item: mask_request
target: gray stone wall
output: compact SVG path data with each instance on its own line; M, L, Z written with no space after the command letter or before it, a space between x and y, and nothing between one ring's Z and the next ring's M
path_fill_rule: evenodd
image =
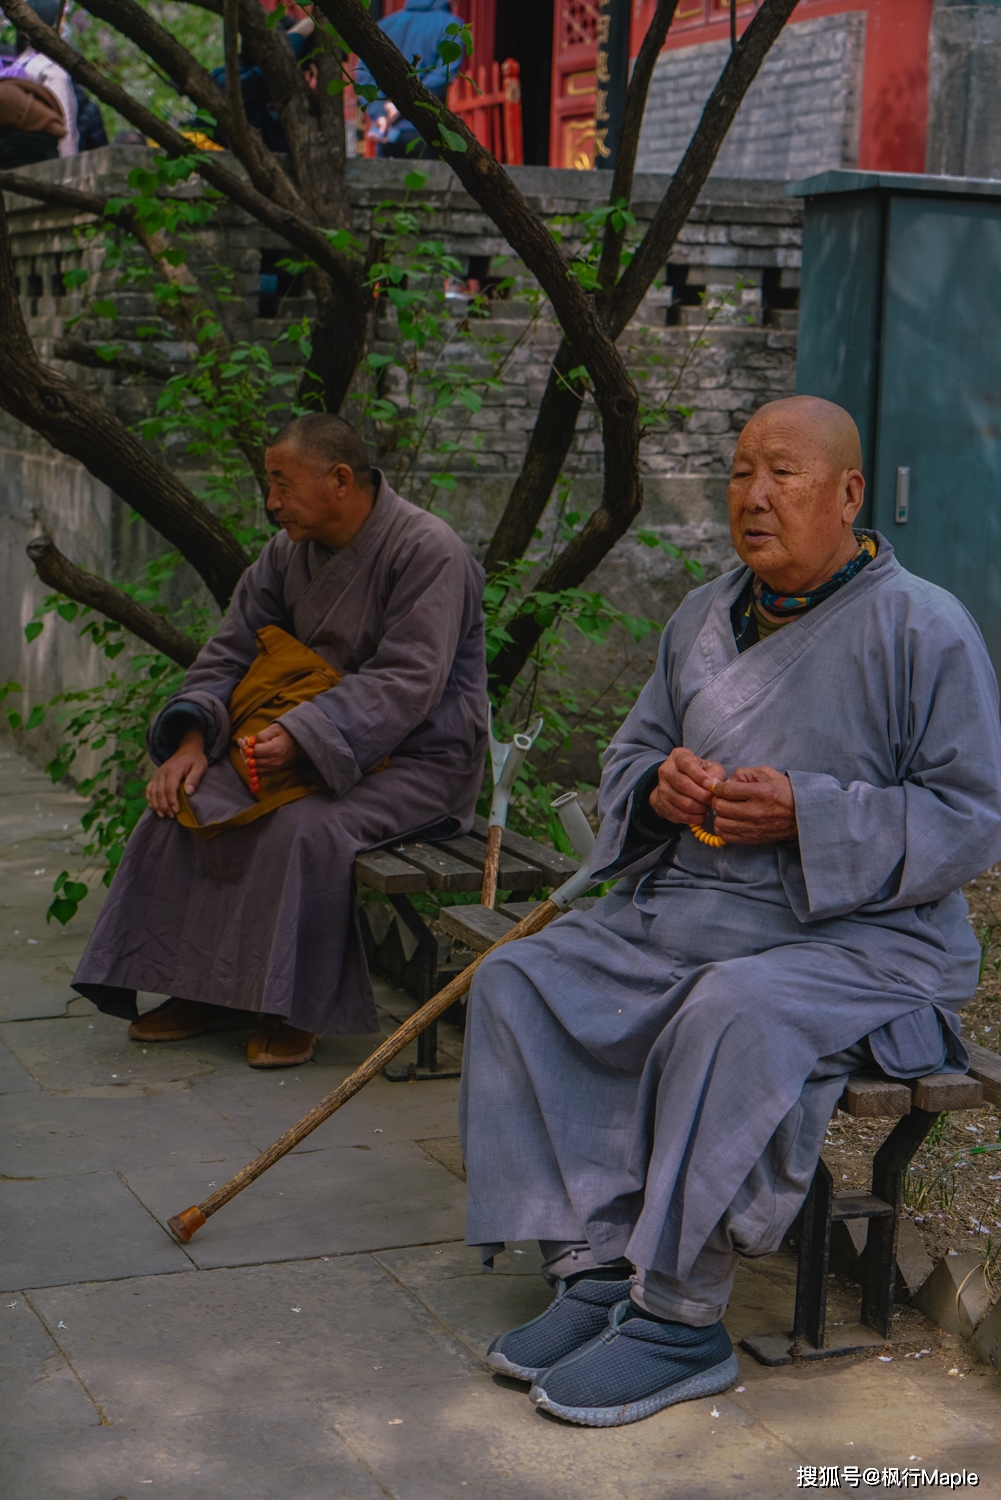
M715 165L720 176L790 180L826 169L857 166L866 21L865 12L850 12L788 25L766 59L742 106ZM729 55L729 42L719 41L661 53L651 84L637 162L643 170L671 172L676 168Z
M670 256L669 284L652 290L621 342L649 409L671 400L644 438L645 508L639 524L697 556L710 576L731 562L725 511L726 477L737 431L757 404L794 390L801 212L798 201L784 198L781 183L711 178ZM461 262L489 255L492 275L513 275L513 294L490 305L491 316L464 333L466 301L456 297L445 357L486 369L501 360L500 389L489 391L479 414L452 407L438 427L462 448L453 465L457 488L436 493L428 478L440 461L425 452L410 466L373 431L378 460L404 494L421 505L436 504L477 554L482 556L518 471L559 336L552 317L524 300L534 285L494 228L442 163L432 163L423 193L423 234L438 237ZM17 678L34 704L65 688L98 681L106 665L80 644L72 627L50 621L39 640L26 644L22 630L44 592L24 554L25 543L44 529L74 561L105 576L130 580L162 544L108 490L33 434L0 413L0 679ZM69 319L84 309L80 293L65 294L60 277L73 266L99 264L70 216L7 196L23 308L32 334L46 359ZM221 309L233 336L271 344L290 321L311 313L308 296L288 298L277 318L260 316L262 255L283 247L244 215L223 205L201 238L199 254L230 266L238 298ZM588 583L631 613L665 620L693 581L680 564L626 537ZM514 169L521 187L544 216L571 215L597 205L608 188L602 176L541 168ZM603 651L580 647L570 637L569 658L587 687L647 676L654 641L615 640ZM33 171L91 188L119 190L143 153L124 147L34 167ZM601 442L592 406L584 411L566 476L573 481L569 507L588 513L600 496ZM351 188L359 230L366 228L375 205L401 190L408 163L358 161L351 165ZM161 387L71 365L67 372L98 393L130 424L152 408ZM99 341L110 337L138 349L137 331L157 316L149 293L118 293L118 325L82 323L72 332ZM640 175L634 205L641 231L667 186L666 177ZM165 323L157 353L181 361L187 353ZM376 330L377 347L391 348L396 332L391 311L382 312ZM37 733L23 742L33 756L50 752L55 736ZM169 457L195 488L201 477L180 452ZM383 392L402 406L410 398L391 380ZM194 585L190 576L177 587L179 599ZM289 346L277 344L272 351L279 362Z
M927 173L1001 179L1001 0L982 0L978 3L955 3L951 0L935 0L929 45L929 115L926 154Z

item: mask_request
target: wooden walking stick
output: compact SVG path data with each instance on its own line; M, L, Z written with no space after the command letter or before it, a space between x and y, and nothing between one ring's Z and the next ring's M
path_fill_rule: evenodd
M481 900L481 905L493 909L496 898L498 881L498 869L502 838L508 815L510 797L516 777L544 722L539 716L524 733L515 734L512 742L504 744L496 740L493 734L493 716L491 708L489 722L489 742L494 791L490 812Z
M593 882L585 859L582 868L464 970L399 1027L349 1078L324 1098L268 1148L209 1197L169 1219L168 1226L179 1242L187 1243L208 1218L274 1165L357 1093L428 1026L468 992L474 974L485 958L502 945L540 931L569 908L574 900L585 893ZM574 792L556 800L564 805L557 809L566 826L565 806L577 806ZM592 844L594 838L581 815Z

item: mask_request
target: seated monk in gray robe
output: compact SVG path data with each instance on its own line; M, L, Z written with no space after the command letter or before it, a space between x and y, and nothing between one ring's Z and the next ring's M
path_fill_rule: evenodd
M487 1360L494 1369L530 1382L538 1407L581 1425L610 1426L636 1420L680 1400L721 1392L736 1377L737 1363L722 1322L739 1260L776 1251L806 1194L846 1075L862 1066L901 1078L967 1065L957 1011L976 991L979 949L959 886L1001 858L1001 736L997 684L979 629L955 597L901 569L886 537L852 528L864 496L858 433L848 414L826 402L800 397L764 405L740 435L728 494L733 543L744 565L689 593L665 629L656 670L605 755L593 872L619 883L587 913L568 913L544 932L503 948L484 962L471 987L463 1077L462 1125L468 1181L468 1238L488 1259L507 1241L537 1236L556 1299L541 1317L494 1340Z
M308 1061L317 1034L375 1032L378 1024L353 897L353 863L358 852L411 836L448 837L469 829L482 776L487 714L481 569L447 523L400 498L370 465L365 446L348 422L317 413L289 423L266 453L269 511L281 529L240 579L226 617L148 733L149 752L158 769L147 787L148 810L136 826L73 983L102 1009L132 1021L128 1034L146 1044L255 1024L247 1059L257 1067ZM286 700L255 733L249 767L236 745L229 711L277 643L276 662L293 662ZM137 1019L136 990L168 995L166 1003ZM303 671L321 691L300 702Z

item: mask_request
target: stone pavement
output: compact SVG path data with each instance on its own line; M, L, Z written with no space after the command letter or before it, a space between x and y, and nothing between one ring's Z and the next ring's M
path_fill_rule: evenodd
M902 1315L908 1348L935 1345L923 1361L869 1359L770 1372L742 1353L739 1389L609 1433L569 1428L532 1411L519 1384L490 1376L480 1358L492 1334L541 1310L547 1300L534 1245L512 1246L488 1276L465 1245L454 1082L391 1084L381 1078L180 1248L164 1221L220 1184L332 1087L372 1048L373 1037L324 1041L313 1065L276 1074L246 1068L241 1033L143 1049L67 987L96 902L64 931L44 923L52 876L72 863L80 802L9 751L0 760L0 1491L5 1500L179 1500L195 1492L212 1500L457 1500L463 1488L477 1500L759 1500L795 1493L800 1465L975 1470L981 1495L1001 1496L997 1377L956 1351L943 1361L935 1336L913 1312ZM728 1322L732 1336L788 1325L793 1263L779 1255L742 1268ZM379 989L384 1031L411 1006L387 985ZM847 1292L836 1291L834 1318L850 1313Z

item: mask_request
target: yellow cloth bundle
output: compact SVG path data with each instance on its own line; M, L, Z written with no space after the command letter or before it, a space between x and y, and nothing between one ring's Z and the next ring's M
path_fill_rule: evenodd
M343 674L298 640L277 626L266 626L257 632L258 655L230 697L230 714L232 737L228 754L230 762L249 789L248 768L236 740L256 734L296 706L309 701L339 684ZM178 821L200 838L209 839L227 829L244 826L287 803L321 790L321 784L300 764L267 775L266 788L252 805L225 819L201 825L182 787L179 793L181 808Z

